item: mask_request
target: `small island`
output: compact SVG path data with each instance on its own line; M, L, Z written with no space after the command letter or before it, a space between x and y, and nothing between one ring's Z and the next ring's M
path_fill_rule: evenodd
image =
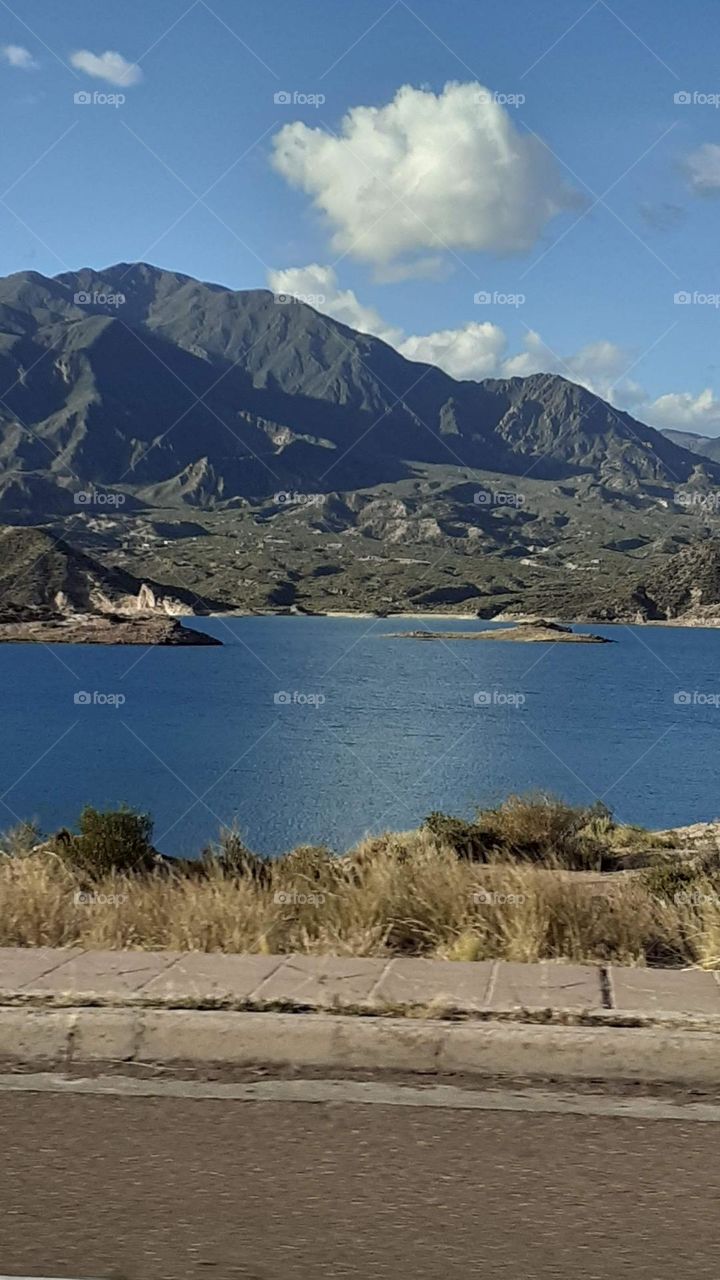
M153 615L126 617L114 615L69 615L63 617L0 621L0 643L83 644L165 646L221 645L222 641L211 635L186 627L176 617Z
M465 640L476 641L506 641L532 643L548 642L559 643L587 643L598 644L615 643L608 638L593 634L576 633L569 627L544 620L517 623L505 628L468 632L414 630L416 631L390 633L387 638L405 638L430 641L434 640L447 641Z

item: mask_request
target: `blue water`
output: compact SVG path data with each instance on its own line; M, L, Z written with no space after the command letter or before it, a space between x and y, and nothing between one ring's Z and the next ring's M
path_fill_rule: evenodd
M0 646L0 828L35 816L45 831L74 823L84 803L106 808L125 802L154 814L156 845L167 853L194 854L223 824L238 823L254 849L274 854L301 842L323 842L342 850L370 831L410 828L435 808L466 815L515 791L547 788L577 803L603 798L622 820L662 826L711 819L720 813L717 776L720 710L711 700L720 693L720 632L675 628L595 628L618 643L602 646L431 643L383 638L383 633L421 625L411 620L276 618L197 619L192 624L223 639L224 648L169 648ZM74 702L77 692L123 696L124 704ZM467 621L441 621L442 629L469 629ZM680 690L692 697L688 706L674 702ZM291 695L290 703L275 702L278 692Z

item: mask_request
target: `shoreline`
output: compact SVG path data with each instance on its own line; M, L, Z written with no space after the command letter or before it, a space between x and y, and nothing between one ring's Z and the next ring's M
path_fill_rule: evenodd
M330 611L323 613L302 613L279 609L264 611L230 610L174 616L166 615L123 616L87 615L0 623L0 645L33 644L79 646L94 645L139 645L163 647L223 645L222 639L199 626L205 618L223 621L233 618L345 619L404 625L415 622L423 629L444 622L472 623L477 630L419 635L413 638L429 639L436 638L491 639L497 631L499 639L530 639L521 633L526 629L568 632L564 637L549 634L535 639L610 642L610 638L596 633L598 628L602 631L654 628L717 631L720 627L720 621L658 620L639 622L608 621L594 622L532 616L481 618L472 613L438 612L402 612L379 615L369 611ZM398 632L404 638L411 633Z
M390 622L405 619L457 621L471 621L483 626L512 626L536 622L539 615L499 615L493 618L480 618L474 613L440 612L395 612L381 615L369 610L350 610L300 613L281 609L273 610L233 610L203 614L190 615L184 620L191 622L195 619L205 617L222 619L233 618L267 618L271 617L297 619L367 619ZM621 621L576 619L542 614L542 618L559 625L572 627L631 628L651 628L720 631L720 620L685 621L681 618L665 620Z

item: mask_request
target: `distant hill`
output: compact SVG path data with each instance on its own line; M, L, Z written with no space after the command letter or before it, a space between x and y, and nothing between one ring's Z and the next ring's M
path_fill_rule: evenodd
M667 429L661 433L674 444L693 453L698 454L720 464L720 437L706 437L699 434L689 432L672 430Z
M19 621L83 614L134 616L153 612L172 615L184 615L207 612L217 605L181 588L169 588L155 582L143 581L120 569L104 567L90 557L73 549L65 542L39 529L0 526L0 622Z
M637 622L653 621L678 622L688 625L717 625L720 621L720 540L713 539L688 546L669 558L662 567L640 578L627 590L619 592L613 599L598 601L587 610L590 617L612 621Z

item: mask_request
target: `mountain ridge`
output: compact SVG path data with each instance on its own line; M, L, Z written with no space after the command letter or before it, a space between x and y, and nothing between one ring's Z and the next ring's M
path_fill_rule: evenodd
M599 598L618 608L640 573L660 571L670 556L719 528L714 495L720 482L720 464L687 450L573 382L549 372L522 378L457 381L435 366L409 361L381 339L360 333L298 301L281 301L267 289L236 291L140 263L47 276L23 271L0 280L0 521L40 527L107 566L235 609L406 611L471 610L489 618L508 610L572 620Z
M720 437L708 437L699 433L682 430L664 429L661 433L673 443L693 453L698 454L715 462L720 462Z
M268 290L235 291L142 264L119 264L97 272L87 268L53 277L21 272L0 281L0 419L3 471L26 478L41 477L68 491L74 483L120 486L124 492L152 502L158 484L165 502L211 507L242 498L260 499L286 487L339 490L392 482L411 474L413 465L454 465L550 479L591 473L613 488L640 483L686 483L695 476L720 481L720 465L701 459L574 383L550 373L503 380L457 381L436 367L409 361L380 339L357 332L300 302L279 303ZM187 482L188 469L200 465L205 479L197 488ZM0 472L0 514L12 510Z

